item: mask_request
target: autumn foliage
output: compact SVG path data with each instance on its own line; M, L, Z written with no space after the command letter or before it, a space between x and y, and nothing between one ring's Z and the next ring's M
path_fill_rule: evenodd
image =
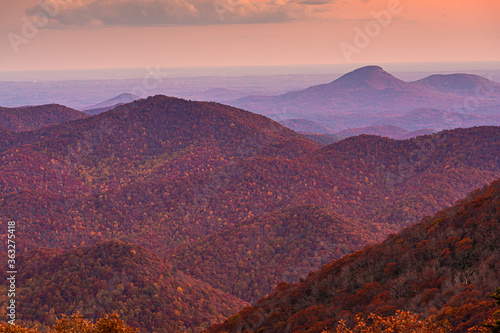
M64 316L60 319L49 329L42 330L46 333L137 333L137 330L127 326L119 317L115 312L111 315L106 315L98 320L94 323L91 321L84 319L82 315L78 314L74 314L70 317ZM0 324L0 333L37 333L40 331L35 328L29 328L23 325L20 326L8 324L4 322Z
M358 331L367 326L401 320L406 316L425 332L431 324L441 329L445 327L447 332L466 332L470 329L479 329L497 310L494 302L489 296L500 284L500 259L497 245L500 234L500 180L490 186L474 193L453 207L426 218L421 222L387 238L383 243L369 246L362 250L326 264L320 271L311 272L304 281L290 285L279 285L273 294L260 300L251 308L246 308L219 326L214 326L207 332L235 332L242 330L265 332L287 332L292 331L323 332L325 328Z
M67 121L63 118L40 120L35 129L0 129L0 221L16 220L17 250L20 258L21 322L51 326L61 314L71 315L79 311L86 319L95 319L115 310L129 326L145 331L200 331L229 317L227 327L260 326L266 318L268 330L303 329L319 332L342 318L350 326L358 312L386 317L401 309L462 329L478 324L491 310L492 301L485 296L495 288L498 257L490 253L498 219L495 202L486 207L487 194L476 194L478 210L464 202L423 222L410 231L394 234L465 197L467 193L500 177L500 127L458 129L401 141L365 135L323 146L265 117L217 103L193 102L159 95L127 104L96 116ZM474 212L464 225L447 226L452 209ZM274 307L266 303L280 294L288 303ZM43 106L40 114L63 111L59 106ZM383 244L354 252L392 234ZM257 304L232 317L240 308L260 298ZM143 254L144 263L132 252ZM466 219L457 214L457 222Z

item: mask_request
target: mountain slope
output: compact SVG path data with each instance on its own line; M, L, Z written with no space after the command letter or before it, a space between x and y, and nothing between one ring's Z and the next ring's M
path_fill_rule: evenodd
M17 286L19 307L19 321L27 323L41 323L50 327L61 314L70 315L78 311L87 318L94 319L115 311L132 327L139 328L141 332L198 332L214 321L220 321L236 310L240 309L247 304L233 296L214 289L207 284L187 276L171 267L168 262L160 258L155 254L139 246L116 241L110 241L91 246L84 246L65 251L41 249L30 252L19 259L18 280ZM2 293L0 301L5 309L8 300L6 293Z
M0 127L17 132L24 132L33 130L74 120L87 117L84 113L71 109L61 105L53 104L48 104L50 105L31 106L16 108L8 108L0 107Z
M355 314L375 312L381 315L391 315L398 309L414 312L433 319L437 323L451 325L450 332L466 332L468 328L480 324L496 310L493 300L489 297L500 284L500 255L496 246L500 235L500 180L490 186L474 193L454 206L422 221L396 235L390 235L383 243L371 246L325 265L320 271L310 273L305 281L291 285L284 283L280 284L274 293L229 319L222 325L215 325L206 332L238 332L244 330L264 332L286 332L295 331L322 332L326 328L333 329L341 318L350 323Z
M0 152L1 152L10 148L14 142L16 142L18 137L17 133L8 130L0 127Z
M190 275L208 282L214 286L246 300L255 301L269 292L281 281L295 282L313 269L319 268L332 257L338 257L352 252L369 242L369 235L360 233L357 225L343 218L330 209L309 205L285 209L255 217L211 235L197 242L178 247L169 260L176 267Z
M335 258L356 247L375 241L451 204L471 190L500 177L500 127L485 127L448 131L404 141L368 136L350 138L328 146L321 146L267 118L215 103L199 103L160 96L121 106L109 112L45 129L22 133L10 148L0 154L0 218L17 220L20 250L40 247L71 247L114 239L137 243L161 255L171 255L179 246L196 245L195 253L210 234L217 233L213 241L221 244L220 253L234 254L231 264L246 275L246 270L239 265L245 247L237 251L231 241L227 246L219 239L224 239L226 229L240 235L239 225L246 221L250 230L255 233L260 222L273 217L277 226L295 219L277 216L297 208L297 216L304 216L297 223L310 239L323 239L314 232L329 234L322 225L313 225L305 207L314 205L333 221L348 221L351 238L333 237L324 243L339 243L340 251L326 251ZM261 279L257 288L239 283L249 281L247 275L232 281L216 274L213 270L204 276L198 272L191 273L218 286L223 280L227 289L253 300L266 292L284 275L275 270L266 281ZM284 255L281 265L291 281L323 263L323 254L310 253L300 242L290 241L288 251L297 259ZM260 265L269 272L276 259L265 257ZM202 264L206 267L218 257L211 253ZM301 237L280 227L280 234Z

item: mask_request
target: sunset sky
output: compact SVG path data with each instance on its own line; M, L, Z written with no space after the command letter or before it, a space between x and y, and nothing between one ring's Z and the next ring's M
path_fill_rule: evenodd
M4 3L0 15L0 71L106 68L142 68L146 66L174 67L317 64L459 61L500 61L500 0L263 0L254 1L240 0L42 0L20 0Z

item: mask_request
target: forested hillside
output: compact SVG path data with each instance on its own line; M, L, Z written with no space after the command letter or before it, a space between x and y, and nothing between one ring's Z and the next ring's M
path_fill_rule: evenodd
M402 141L367 135L353 137L327 145L317 143L265 117L217 103L195 102L162 96L155 96L118 107L108 112L26 132L0 131L0 220L15 220L17 251L28 268L22 270L26 320L53 324L56 316L81 310L89 318L96 318L114 309L132 326L145 330L170 330L181 321L180 329L202 330L211 321L220 320L238 310L245 302L253 302L271 292L282 280L291 283L306 277L308 272L396 232L439 210L450 206L474 189L481 187L500 177L500 128L492 126L450 130ZM146 285L126 295L116 292L114 276L122 276L122 260L133 262L145 274L135 277L161 285L162 276L185 278L216 296L208 307L206 293L193 289L194 296L180 297L165 284L161 298L169 302L152 299ZM163 274L145 267L120 249L137 246ZM92 266L99 271L103 265L108 275L94 277L87 266L102 257L100 252L117 254L111 262ZM110 302L107 307L90 302L102 290ZM55 287L60 285L78 294L57 294ZM147 315L130 312L131 306L150 309ZM82 289L73 282L81 281L95 289ZM56 270L56 266L65 271L52 276L42 273ZM166 312L168 321L162 322L157 313ZM72 301L80 292L83 305ZM52 317L42 316L45 310L53 310ZM173 307L172 292L180 306ZM40 266L37 274L31 272Z
M469 328L482 325L496 310L494 299L490 297L500 285L500 253L497 248L500 235L500 180L489 187L476 191L452 207L429 217L397 234L390 235L383 243L373 245L325 265L318 271L309 273L306 279L292 285L282 282L273 293L228 319L223 325L214 326L206 332L240 332L246 330L256 332L292 332L305 331L313 333L335 328L342 319L348 326L353 324L355 315L367 318L370 313L385 316L395 315L397 310L409 311L431 320L434 324L448 332L466 332Z
M62 123L73 120L85 118L87 115L79 111L57 104L48 104L49 105L19 107L17 108L10 108L0 107L0 127L6 129L17 132L24 132Z
M78 312L90 319L97 319L115 312L130 326L144 332L198 332L211 323L223 320L246 304L238 298L213 288L206 283L192 278L173 268L169 263L152 252L136 245L115 241L107 241L93 246L79 247L70 250L52 249L39 249L31 251L18 258L17 295L19 320L28 324L39 323L51 327L62 314L71 315ZM8 300L6 290L7 286L2 283L0 296L1 312L4 316ZM1 272L4 280L6 272Z

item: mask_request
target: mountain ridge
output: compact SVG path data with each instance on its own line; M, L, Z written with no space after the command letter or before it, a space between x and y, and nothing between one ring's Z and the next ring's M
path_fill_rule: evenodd
M47 104L47 105L20 107L16 108L10 108L0 107L0 127L9 130L16 132L25 132L34 130L49 126L61 124L62 123L87 117L86 114L59 104Z

